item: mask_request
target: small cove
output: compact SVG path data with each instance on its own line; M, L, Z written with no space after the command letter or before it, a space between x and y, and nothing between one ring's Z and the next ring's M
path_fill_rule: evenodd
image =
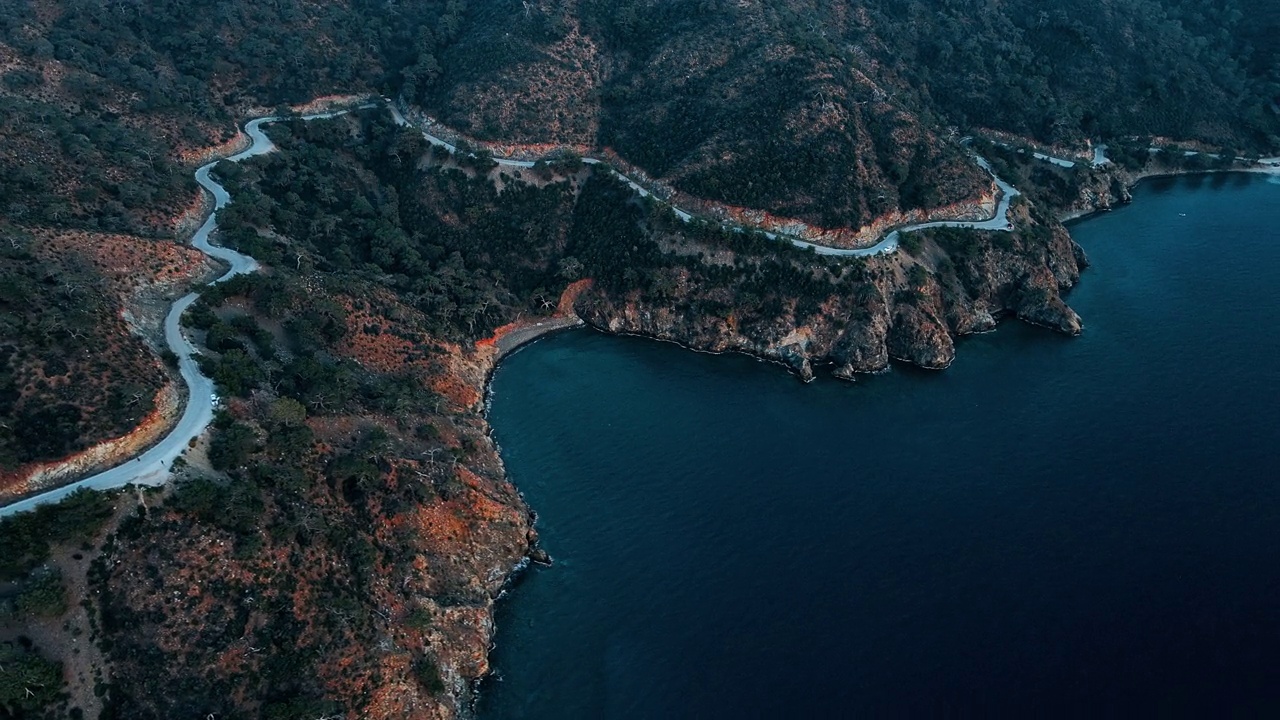
M1277 355L1280 188L1265 178L1235 174L1151 181L1139 186L1135 203L1072 228L1094 263L1068 299L1086 321L1085 335L1072 341L1014 323L961 343L956 364L941 374L902 368L849 385L828 378L805 386L777 368L742 357L699 355L658 343L580 331L545 339L507 359L494 377L491 420L511 477L539 514L544 545L558 562L529 572L499 607L495 679L485 683L479 710L487 718L828 716L851 711L1204 709L1233 703L1254 708L1277 707L1280 570L1280 428L1272 418L1280 387L1271 364Z

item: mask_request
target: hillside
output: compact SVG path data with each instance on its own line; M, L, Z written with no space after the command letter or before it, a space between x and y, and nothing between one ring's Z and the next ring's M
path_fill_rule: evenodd
M0 154L0 196L12 198L2 212L20 222L166 235L166 221L188 205L192 186L176 159L227 138L232 117L323 95L374 92L402 96L464 133L482 139L606 148L687 194L802 219L824 227L859 226L886 212L951 204L986 188L985 179L956 146L954 134L993 129L1063 147L1130 135L1150 135L1250 150L1280 146L1274 8L1256 0L1076 0L1069 8L1022 0L988 3L869 0L840 8L805 2L517 2L511 0L387 3L290 0L269 4L221 3L211 8L181 0L158 3L10 2L0 6L0 99L8 141Z
M823 259L757 235L679 223L666 209L634 203L634 193L609 175L569 162L538 173L510 172L440 152L378 110L333 120L291 124L271 130L281 152L219 170L237 200L224 217L224 239L270 264L270 274L243 277L209 290L187 318L206 346L204 365L229 400L214 429L207 465L194 460L171 499L122 525L95 574L112 670L107 706L123 717L170 717L201 711L270 713L295 708L356 713L364 717L452 717L467 699L472 682L485 672L493 600L510 570L534 547L528 511L503 474L480 410L495 329L549 317L563 304L602 329L662 337L707 350L735 349L784 362L807 378L824 363L844 374L883 368L891 356L939 369L954 357L954 336L985 329L1007 313L1073 333L1080 323L1057 295L1077 279L1080 257L1070 240L1027 215L1025 233L941 233L916 245L916 255L876 259Z
M1090 139L1150 135L1252 149L1276 146L1280 124L1273 104L1277 86L1247 41L1222 42L1252 25L1241 11L1209 12L1210 3L1082 0L1067 8L1022 1L987 3L868 2L834 8L804 2L702 3L624 2L522 3L478 2L471 13L477 21L438 57L439 76L415 96L446 123L481 138L604 146L689 194L767 210L826 226L856 226L890 210L939 206L971 195L982 177L957 151L952 132L1003 131L1053 145L1080 147Z
M24 481L31 469L106 440L126 435L161 409L162 390L172 391L156 350L160 318L177 291L209 272L203 255L191 249L118 235L43 231L27 232L0 225L4 240L0 252L0 499L29 491Z
M417 36L417 27L443 23L449 8L425 2L392 18L357 3L222 4L212 10L194 3L0 2L0 211L0 280L7 312L0 361L0 497L29 490L25 481L39 462L56 461L106 439L124 437L156 408L157 393L171 381L146 336L157 326L155 302L178 293L212 268L171 245L204 210L190 171L202 153L235 140L237 118L340 91L367 92L392 82ZM132 278L118 278L124 261Z
M435 148L380 107L329 120L269 125L278 152L214 169L234 200L219 216L218 241L256 257L263 271L206 290L183 320L224 403L209 434L174 468L179 481L163 491L88 498L0 526L7 564L0 568L0 717L53 717L103 706L103 717L465 717L475 680L487 672L495 599L522 563L540 556L531 512L506 477L482 410L487 377L509 338L551 319L775 360L805 379L879 371L895 360L937 370L953 362L957 339L1013 317L1072 336L1083 324L1062 298L1088 263L1057 217L1126 200L1126 184L1145 172L1210 169L1209 157L1148 153L1149 138L1272 154L1280 147L1274 9L1259 0L1074 0L1066 6L1023 0L869 0L837 7L809 2L534 0L115 2L0 1L0 471L56 459L129 431L155 412L174 374L155 351L154 326L167 301L213 273L208 260L176 242L203 209L191 171L236 145L242 119L327 95L399 97L409 114L435 117L457 136L552 156L530 169L496 165L489 157ZM868 258L819 256L753 230L698 218L688 223L565 148L605 157L697 210L716 202L729 218L759 212L849 230L912 210L920 217L991 194L992 182L970 154L978 151L1019 188L1008 232L947 229L903 234L899 253ZM1110 143L1115 165L1055 167L986 140L993 137L1083 154L1091 140ZM83 632L97 650L93 673L68 650ZM44 684L35 700L7 673L13 667ZM67 696L47 690L62 663ZM4 644L40 626L40 643Z

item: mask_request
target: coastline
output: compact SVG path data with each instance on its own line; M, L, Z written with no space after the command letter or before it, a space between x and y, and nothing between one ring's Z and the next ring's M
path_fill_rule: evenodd
M634 337L671 344L686 350L709 355L744 355L760 362L778 365L808 382L813 378L804 378L795 368L776 357L768 357L743 349L713 350L699 349L677 339L634 332L619 332L591 323L570 323L556 328L538 329L527 338L498 356L498 360L526 345L543 337L569 329L585 326L604 335L619 337ZM492 376L498 365L496 360L485 381L485 415L487 423L493 395ZM1093 208L1079 213L1065 221L1075 224L1102 214L1112 208ZM1134 187L1144 180L1190 175L1198 173L1181 172L1177 173L1154 173L1134 179L1127 187ZM528 563L523 563L513 568L507 579L508 584L519 582L528 569ZM473 692L476 698L483 693L484 683L489 681L502 669L494 666L489 674L477 681ZM902 363L915 366L909 359L891 356L891 364L873 374L889 373L893 363ZM1049 326L1020 317L1031 326L1053 329ZM842 378L838 375L832 374L834 378L849 380L853 378ZM499 602L505 597L505 593L498 597ZM1262 171L1263 174L1277 174L1273 172ZM995 332L996 327L984 332ZM1007 314L998 320L1007 319ZM506 470L504 462L503 468L504 474Z
M1280 177L1280 165L1263 164L1249 167L1191 170L1164 169L1134 173L1124 179L1124 186L1127 191L1131 191L1145 181L1165 179L1191 177L1201 175L1219 175L1236 173ZM1117 204L1072 210L1061 213L1057 216L1058 221L1068 228L1073 225L1101 214L1109 212L1119 206L1128 205L1129 200Z
M495 366L507 357L526 346L542 338L565 331L586 326L585 321L575 315L573 316L554 316L548 319L514 329L508 332L496 340L494 344L496 351L493 361Z
M1178 403L1178 373L1174 372L1170 395L1168 388L1150 388L1150 397L1129 395L1134 374L1155 369L1150 365L1153 357L1169 357L1167 354L1134 353L1127 351L1134 331L1155 320L1167 321L1151 334L1169 342L1168 347L1180 347L1179 328L1182 314L1162 311L1168 305L1164 303L1170 289L1182 303L1179 307L1184 308L1191 305L1206 308L1202 318L1208 326L1215 323L1213 302L1203 302L1205 298L1213 298L1215 284L1231 287L1238 284L1233 281L1233 261L1224 259L1218 279L1212 283L1186 283L1185 279L1203 265L1204 252L1210 253L1210 257L1220 257L1214 248L1218 244L1216 233L1199 232L1191 222L1183 225L1177 221L1177 208L1197 201L1192 189L1197 181L1176 182L1171 190L1158 195L1146 186L1134 204L1136 208L1088 226L1089 232L1078 229L1078 240L1087 248L1099 252L1096 265L1100 274L1084 282L1080 289L1089 296L1089 305L1083 305L1085 297L1080 297L1082 312L1091 310L1093 315L1114 304L1114 299L1130 297L1131 291L1151 290L1141 297L1143 314L1130 313L1128 307L1107 321L1110 327L1090 337L1089 343L1096 347L1073 346L1071 343L1048 340L1048 348L1042 347L1046 340L1016 328L1018 337L1007 338L969 357L974 358L972 363L958 363L953 370L966 382L974 381L976 389L987 389L985 394L958 389L954 380L942 383L936 377L922 381L909 377L907 381L881 382L875 393L854 393L849 401L850 406L858 406L884 398L881 412L869 412L850 421L850 429L841 428L822 440L838 442L846 434L854 434L863 427L900 410L901 428L915 425L935 412L935 403L941 404L931 398L945 396L948 402L954 400L954 428L972 424L972 415L980 405L985 410L987 405L983 398L993 398L993 393L1021 406L1015 422L1003 415L999 402L989 409L992 422L1004 422L1019 432L1028 425L1037 428L1034 434L1030 431L1009 442L1009 447L1017 446L1024 465L1056 475L1054 481L1041 484L1028 481L1026 475L1019 475L1019 469L1008 470L1005 481L993 485L981 470L965 475L967 484L956 492L955 497L971 496L973 490L990 491L990 497L1009 504L1017 512L1038 512L1043 508L1026 504L1029 501L1016 493L1011 500L1009 488L1023 488L1032 493L1050 493L1038 496L1056 511L1058 502L1078 502L1081 512L1056 514L1052 516L1068 529L1073 528L1080 517L1094 517L1099 507L1108 506L1092 498L1081 499L1075 478L1072 477L1072 463L1056 462L1052 458L1045 459L1043 448L1047 445L1037 441L1054 435L1040 431L1041 427L1060 433L1056 437L1077 453L1074 458L1096 463L1097 472L1117 472L1114 464L1098 454L1118 447L1113 441L1114 433L1085 433L1094 444L1088 452L1081 450L1075 433L1079 424L1076 419L1098 411L1099 403L1109 411L1118 403L1115 398L1120 398L1127 413L1119 418L1106 411L1112 429L1124 432L1128 423L1151 415L1149 401L1152 398L1169 398L1170 417L1176 417ZM541 453L535 450L549 438L563 439L569 431L574 431L575 415L583 413L581 400L561 401L563 387L572 387L586 399L586 408L592 400L608 392L611 384L607 379L609 370L636 370L647 366L661 368L654 375L660 379L672 376L682 382L691 375L683 370L669 373L667 366L660 362L663 356L655 352L642 354L642 362L631 357L646 348L610 350L604 342L582 344L583 336L565 337L531 351L507 368L508 373L499 377L495 385L499 399L495 401L494 422L505 450L513 453L508 465L514 476L513 481L524 485L529 498L543 515L545 541L566 569L554 575L561 577L553 582L552 576L535 573L525 579L520 592L513 592L509 599L513 602L499 609L498 637L499 650L494 659L495 670L503 676L484 688L481 718L517 716L517 710L527 707L530 715L536 714L539 707L531 699L527 705L520 704L523 699L533 697L529 687L549 687L550 679L556 677L550 655L559 651L567 666L582 656L590 659L597 657L585 654L560 652L560 646L596 652L599 647L601 658L612 659L608 652L617 650L604 642L613 642L618 637L636 642L645 637L646 622L639 622L629 634L597 619L592 626L593 634L584 634L585 640L580 645L563 644L554 635L564 628L572 629L573 622L589 623L578 620L574 607L566 602L574 596L581 598L581 588L591 583L603 584L600 573L588 577L588 560L577 546L593 551L604 543L592 528L598 515L585 499L605 498L604 506L626 507L628 514L618 516L628 520L639 517L640 521L631 521L649 531L650 528L640 522L645 517L659 517L650 511L642 514L631 509L637 506L623 502L626 497L639 495L641 493L613 494L609 489L592 482L611 473L599 470L593 458L591 464L583 463L578 467L578 458L606 444L604 441L591 442L578 439L576 435L572 445L568 440L563 444L574 447L573 462L562 462L564 455L557 453ZM911 451L917 451L928 441L911 442L909 433L907 442L893 444L881 440L881 436L850 454L851 460L829 464L838 468L830 474L835 478L832 484L849 481L840 475L840 468L863 468L857 464L859 454L865 455L868 450L884 460L882 471L891 481L906 474L900 470L900 456L915 459ZM921 462L921 469L912 471L913 484L902 496L921 497L922 507L929 508L931 512L948 513L950 496L939 497L940 483L951 480L936 473L939 467L946 469L947 451L927 456L929 462ZM1205 219L1230 216L1233 203L1242 209L1254 206L1250 201L1247 205L1239 200L1247 196L1235 194L1237 187L1271 191L1269 197L1277 197L1276 188L1264 179L1250 183L1248 178L1227 178L1225 183L1221 177L1204 180L1199 193L1222 198L1216 200L1211 211L1207 207L1203 213ZM758 549L748 543L744 545L741 538L750 536L741 532L728 532L717 526L714 533L707 531L707 535L718 541L724 540L725 550L714 549L705 553L706 560L703 566L692 566L688 576L700 579L697 573L705 573L704 567L718 567L717 561L733 552L746 557L741 569L735 569L737 577L750 584L759 576L750 570L757 566ZM1150 508L1142 507L1150 502L1141 498L1133 499L1130 488L1112 488L1110 483L1099 484L1108 493L1114 490L1116 498L1132 503L1112 513L1114 535L1080 532L1081 537L1105 537L1108 544L1122 552L1132 536L1133 518L1143 518ZM594 610L590 605L604 604L599 612L603 615L616 613L619 617L633 617L632 609L643 606L648 588L634 583L619 582L617 597L588 602L582 606ZM1046 381L1042 369L1060 374L1069 366L1064 361L1106 373L1114 380L1113 393L1100 395L1083 392L1078 378L1062 377ZM1166 251L1173 239L1164 232L1170 226L1187 227L1188 235L1178 238L1178 248L1186 238L1204 240L1198 251L1181 256L1176 274L1163 261L1172 254ZM980 423L976 429L955 435L941 435L951 443L950 453L970 452L976 460L992 460L984 456L981 449L984 432ZM790 469L784 460L805 454L805 449L820 443L813 433L799 430L787 436L788 448L778 453L783 459L778 465ZM751 391L759 385L777 389L779 396L808 394L758 375L765 370L752 371L749 365L739 374L737 365L732 368L735 375L747 375ZM1216 532L1222 530L1216 516L1206 516L1195 504L1184 505L1186 520L1203 522L1207 539L1204 542L1217 543ZM574 379L573 356L580 347L588 351L590 369L598 378L606 378L605 382L594 381L577 391L584 384ZM1016 529L1027 537L1045 537L1048 551L1043 557L1056 557L1065 542L1057 537L1042 536L1041 524L1027 522ZM1200 489L1200 498L1220 497L1211 473L1194 477L1186 475L1186 487ZM1065 415L1045 406L1043 398L1051 391L1072 399L1077 414ZM644 423L651 415L638 413L640 420L634 426L620 423L598 438L631 436L646 429ZM846 509L857 503L836 503L831 500L832 496L824 493L813 505L821 507L835 504L833 528L848 522ZM1129 221L1139 215L1157 217L1153 234L1143 236L1127 233ZM1107 558L1112 556L1100 552L1101 564L1087 563L1072 569L1087 578L1095 577L1098 566L1123 575L1123 567L1110 564ZM761 472L760 488L772 500L779 493L773 492L774 485L786 488L793 486L775 479L781 474L769 465L770 472ZM1140 586L1117 585L1109 577L1099 580L1099 586L1107 590L1117 587L1136 602L1139 608L1143 602L1143 589ZM793 620L797 616L809 621L816 613L788 615L778 622L777 637L793 638L797 625ZM1006 573L1007 548L1014 545L992 544L989 549L994 572ZM685 623L689 626L707 627L700 617L686 611L683 614L664 606L658 611L673 618L673 623ZM666 569L661 567L663 555L679 549L679 535L669 548L633 558L631 565L640 565L652 559L664 573ZM1034 574L1053 582L1062 575L1051 566L1029 558L1027 565ZM1167 430L1158 421L1143 429L1141 437L1150 439L1157 449L1164 443ZM1122 258L1153 258L1153 263L1139 275L1127 275L1128 263L1116 262ZM1185 574L1171 572L1164 578L1174 590L1191 588L1185 591L1199 600L1198 589L1185 585ZM656 654L641 654L639 651L622 656L622 660L630 662L629 671L644 672L643 663ZM566 420L548 429L543 438L530 441L530 432L537 433L542 416ZM680 451L679 439L640 457L669 457ZM1063 599L1063 607L1074 608L1070 582L1060 584L1064 590L1046 594L1043 596ZM1014 583L1005 597L1010 607L1017 608L1025 604L1025 594L1018 594L1022 585ZM1190 342L1186 344L1212 363L1215 343ZM1224 383L1221 389L1215 388L1208 403L1226 413L1232 413L1232 403L1222 402L1222 404L1214 404L1223 389L1231 390L1230 383ZM964 673L972 666L965 660L970 657L966 647L958 643L954 663ZM837 618L845 607L841 602L815 601L815 606ZM777 416L790 421L798 414L795 412L796 403L787 414L771 401L759 403ZM973 518L977 519L969 527L973 534L966 537L987 537L982 518L987 516L975 511ZM654 673L648 679L649 687L665 690L664 684L670 684L670 673ZM1182 445L1197 433L1195 420L1176 423L1179 433L1185 433ZM894 617L899 605L878 598L876 608L885 617ZM644 491L661 499L668 497L663 491L674 493L664 486L637 483ZM1168 461L1157 477L1184 477L1177 474L1182 467L1177 461ZM718 386L717 393L734 392L755 399L742 383L727 383L727 389ZM795 473L796 481L785 475L792 483L804 483L817 476L808 465ZM1157 618L1143 632L1151 631L1144 637L1154 638L1155 643L1164 637L1162 625ZM1255 399L1247 390L1252 385L1242 383L1236 389L1265 412L1265 398ZM1093 646L1080 646L1080 664L1072 663L1075 667L1089 667ZM1168 532L1168 537L1178 539L1179 524L1165 524L1163 521L1150 526ZM680 391L671 393L675 397L685 397L691 389L698 389L697 376L681 385ZM972 597L981 604L989 586L985 583L973 583ZM607 703L613 688L603 682L590 687ZM640 389L633 397L644 397L643 391L654 392L654 381L647 376L637 384ZM847 642L832 642L837 663L847 657ZM989 627L1003 627L1008 613L991 613L991 625L981 629L989 632ZM819 409L834 418L847 409L834 402ZM724 457L736 458L734 454L708 453L708 466L722 464ZM1256 456L1245 456L1235 467L1245 467L1252 460L1266 457L1266 447L1260 447ZM1160 453L1130 453L1130 462L1140 464ZM931 577L944 592L951 577L943 571ZM1089 615L1080 620L1091 628L1095 617L1106 617L1107 603L1099 604L1101 615ZM713 503L716 495L724 493L724 486L733 490L732 480L703 496ZM909 531L902 532L901 538L893 537L894 546L911 543L914 534ZM1068 645L1077 631L1075 627L1057 628ZM626 564L603 565L605 571L627 575ZM933 603L934 593L906 594L906 597L918 597L923 604ZM831 547L822 542L833 535L814 533L818 541L809 546L828 549ZM912 518L926 529L933 518L922 512ZM1211 454L1207 457L1194 449L1187 450L1186 455L1203 457L1210 469L1215 461ZM800 627L806 631L820 633L825 626L818 621ZM901 577L900 569L886 562L885 577ZM813 574L819 581L831 566L830 563L815 563L819 570ZM927 612L902 615L904 627L909 627L913 619L927 615ZM914 394L906 410L900 390L910 387ZM699 664L706 664L705 658L695 654L688 664L695 673ZM1185 298L1184 286L1193 286L1203 294L1194 298ZM743 461L749 471L753 460L750 441L739 445L747 449L749 457ZM705 377L715 375L717 368L713 366L702 368L708 371L700 380L704 388L710 385ZM1265 528L1266 512L1257 510L1255 520L1262 520L1262 525L1249 525L1250 529ZM1237 504L1235 496L1223 499L1232 507L1244 507L1254 513L1253 505ZM1251 346L1247 342L1235 345L1240 354L1247 357ZM527 393L518 388L551 384L550 388ZM1134 486L1152 490L1153 484L1141 478L1134 481ZM1264 472L1259 471L1258 486L1270 491ZM895 635L886 633L884 637L886 647L894 647ZM763 431L751 441L768 443L770 439ZM758 513L741 512L747 526ZM584 578L581 584L571 586L565 576ZM677 521L687 527L693 523L685 515L679 515ZM921 633L921 646L927 647L931 635ZM680 508L692 507L696 509L703 506L692 502L682 502ZM1266 245L1267 234L1255 234L1254 239ZM552 626L550 618L565 619L563 626ZM616 553L616 547L631 548L610 543L607 547L611 551L606 556ZM714 617L717 612L715 603L707 610L707 617ZM646 452L657 443L636 443ZM777 553L784 562L801 554L787 556L785 552ZM1223 423L1224 438L1235 426ZM653 404L660 407L669 397L654 399ZM838 687L839 673L832 676L835 680L823 679ZM849 562L848 555L833 553L842 562ZM1184 565L1191 567L1195 564L1194 552ZM959 563L968 557L963 551L957 551ZM814 516L799 512L795 515L806 520ZM860 585L856 581L849 584L856 594ZM624 523L610 514L608 519L619 525ZM823 395L839 389L830 387L821 390ZM816 420L812 427L831 427ZM922 557L930 557L927 545L921 552ZM787 588L777 591L777 597L785 597ZM617 454L634 456L631 448ZM572 687L558 697L571 697ZM909 662L902 665L909 670L917 667ZM518 649L535 647L535 654ZM1146 204L1149 200L1155 208L1150 213ZM702 475L692 471L689 476L701 479ZM544 650L554 641L558 644L549 651ZM558 474L557 465L564 467L563 476ZM1036 624L1035 618L1028 620L1028 628ZM1034 653L1034 642L1028 642L1028 648ZM620 464L623 479L627 466ZM909 675L904 684L917 680ZM806 673L802 669L798 674L802 681ZM1081 377L1095 378L1098 375L1082 374ZM1141 645L1134 657L1141 658ZM678 647L696 647L694 642ZM1141 674L1143 665L1133 665ZM619 597L626 605L614 604ZM1122 451L1128 451L1128 443L1123 443ZM670 361L680 361L678 356L668 358ZM1188 367L1203 367L1201 364L1189 364ZM574 475L580 474L584 478L581 482ZM653 533L656 537L666 537L659 532ZM617 672L628 672L626 665ZM798 647L805 649L804 643L797 642ZM788 565L778 564L775 567L788 568ZM1009 390L1016 382L1017 391ZM821 466L821 460L815 461L814 466ZM984 637L975 630L974 637ZM1216 568L1210 568L1207 572L1216 573ZM717 690L729 683L714 686ZM606 359L595 364L599 356ZM945 619L937 623L941 627L945 624ZM1266 335L1265 325L1259 331ZM702 403L703 406L714 406L713 403ZM636 685L642 692L646 686ZM671 464L681 463L678 457ZM772 610L766 603L764 611ZM604 415L612 420L616 415ZM1225 608L1234 608L1233 604L1227 604ZM649 620L648 616L641 616L643 621ZM1010 654L1016 663L1018 656ZM525 404L532 398L536 403ZM1163 483L1157 492L1164 491ZM810 426L804 426L803 430L811 430ZM915 578L908 578L916 586ZM757 490L757 485L752 485L751 490ZM1191 608L1200 611L1200 605ZM699 599L696 596L690 607ZM852 640L857 635L849 633ZM1111 643L1110 637L1102 638ZM1111 276L1123 275L1123 279ZM1116 285L1123 280L1127 284ZM965 466L952 462L953 466ZM778 601L771 595L769 600ZM569 378L560 384L563 377ZM1102 246L1111 252L1104 252ZM661 500L654 505L661 506ZM761 503L767 509L768 503ZM747 616L743 613L735 617Z
M185 153L180 159L186 163L203 162L194 170L199 188L194 204L173 222L176 241L200 249L211 261L230 265L229 271L212 280L192 285L192 297L178 299L173 308L198 295L194 290L256 268L257 263L245 255L246 263L223 248L208 245L209 225L214 213L228 200L206 185L211 168L223 160L237 161L274 150L274 146L260 129L262 125L295 118L306 120L330 117L354 110L385 105L398 123L418 130L430 143L455 152L468 152L457 145L463 142L491 153L496 149L506 154L491 156L496 163L531 168L537 155L544 159L558 154L580 152L585 148L534 146L533 151L542 150L541 154L530 154L527 146L498 144L470 139L422 114L411 123L393 101L373 95L328 95L289 108L290 115L277 117L268 115L248 119L236 127L236 135L219 145ZM961 220L943 219L879 227L880 240L869 247L850 248L827 244L808 235L829 233L797 221L775 218L764 212L766 222L734 216L736 229L755 229L767 236L822 255L869 256L896 252L900 234L937 227L963 227L982 230L1013 230L1008 218L1011 201L1021 193L996 175L984 158L974 153L973 158L992 180L997 190L989 202L996 207L988 220ZM1115 173L1129 190L1146 179L1235 172L1280 176L1280 158L1262 158L1252 166L1187 170L1165 169L1128 174L1121 171ZM545 321L510 330L510 337L495 338L497 351L493 363L547 333L583 324L582 319ZM584 157L583 162L604 167L644 196L664 197L645 188L630 176L636 175L651 183L657 182L606 150L603 159ZM1116 207L1097 205L1061 213L1057 218L1065 227ZM95 479L97 475L114 468L101 466L80 473L63 487ZM169 419L157 445L162 444L182 420L187 408ZM18 502L40 498L43 492L0 505L0 517ZM1031 153L1036 159L1061 164L1067 161L1037 152ZM682 220L691 221L693 217L664 199ZM185 405L195 401L189 380L179 391L188 390ZM706 219L727 224L731 221L714 212ZM146 478L152 482L162 482L167 473L162 471ZM1095 147L1095 168L1100 155L1105 146ZM72 457L50 463L55 466L76 460ZM877 227L878 220L856 232ZM772 227L780 223L793 230ZM544 329L540 327L545 322L552 323ZM115 440L126 440L132 433Z
M590 327L587 323L575 314L571 316L553 316L542 321L512 328L500 336L477 344L477 350L483 352L485 348L492 348L490 356L480 358L484 366L479 395L482 399L481 417L488 424L488 414L492 397L492 379L504 360L524 348L544 338L565 332ZM534 552L537 548L531 547L530 551Z
M486 365L481 387L483 402L482 418L488 425L489 401L492 396L492 377L502 360L544 337L591 324L574 314L564 315L558 314L534 322L514 323L492 338L477 343L473 357ZM759 361L776 363L796 373L796 369L776 358L769 358L741 350L712 351L700 350L673 339L660 338L636 333L613 332L591 325L595 330L612 335L630 335L669 342L688 350L710 354L740 353L753 357ZM535 529L532 541L525 556L508 570L503 580L504 586L516 581L531 562L540 562ZM491 651L496 638L491 605L490 612L489 650ZM490 668L487 674L476 679L472 692L473 697L479 693L478 687L483 678L493 675L494 669ZM511 482L499 451L497 457L501 471L507 482ZM536 517L521 493L520 497L531 517ZM492 439L492 426L486 429ZM501 599L501 591L495 599Z
M503 360L523 348L545 337L565 331L590 325L595 330L612 335L628 335L672 343L685 349L708 354L724 354L735 353L750 356L762 362L776 363L797 374L807 383L813 379L812 375L807 377L793 366L778 358L772 358L753 353L748 350L734 349L719 351L701 350L674 339L656 337L639 333L613 332L586 322L572 311L571 304L567 314L562 310L556 314L533 322L528 321L513 323L502 332L489 339L487 345L482 345L486 340L476 344L475 357L487 366L482 378L481 397L485 399L481 417L487 425L488 401L492 392L492 376ZM543 563L546 556L537 546L536 530L525 557L507 572L503 583L509 583L517 579L529 561ZM510 483L500 452L497 457L504 479ZM1080 219L1088 218L1104 209L1095 209L1086 212ZM259 126L269 122L272 119L260 118L255 121ZM894 357L894 360L915 365L910 360ZM224 278L236 273L234 263L231 270ZM524 503L527 511L533 516L528 503ZM268 147L260 152L269 152L272 148L268 142ZM492 627L490 633L490 642L494 641ZM212 220L212 210L206 220ZM1135 185L1147 176L1134 181ZM487 429L492 438L492 427ZM162 481L167 479L167 474L162 477ZM1191 173L1169 173L1174 175ZM489 620L492 626L492 614ZM1001 213L997 213L996 218L1000 217Z

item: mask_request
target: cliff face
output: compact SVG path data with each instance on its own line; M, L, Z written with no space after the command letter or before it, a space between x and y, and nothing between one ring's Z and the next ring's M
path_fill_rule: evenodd
M735 303L720 290L688 285L675 297L659 302L639 292L618 295L594 289L581 296L575 308L586 322L606 332L632 334L677 342L695 349L714 352L738 351L783 363L807 380L814 378L814 366L831 365L837 377L852 379L854 373L886 369L891 358L936 370L951 365L957 337L993 329L998 319L1010 315L1072 336L1082 332L1081 319L1062 300L1061 293L1075 284L1086 261L1083 253L1062 227L1033 226L1016 234L936 231L925 238L916 256L901 254L871 260L864 279L853 292L828 296L817 314L800 314L794 302L780 313L762 313L758 308ZM695 313L686 310L707 300L728 301L733 310L723 315Z
M1101 172L1090 173L1087 179L1080 184L1075 199L1064 210L1066 217L1078 217L1102 210L1108 210L1132 201L1131 187L1141 178L1138 174L1106 166Z

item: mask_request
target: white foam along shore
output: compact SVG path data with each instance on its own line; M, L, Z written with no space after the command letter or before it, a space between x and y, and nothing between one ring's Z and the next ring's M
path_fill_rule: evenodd
M190 442L204 431L212 420L216 401L214 382L201 373L194 357L196 350L181 330L181 315L199 296L199 292L191 292L173 303L164 321L164 336L168 348L177 355L179 373L188 390L188 398L179 421L161 441L135 458L79 481L26 498L0 508L0 517L28 511L42 504L58 502L79 489L107 490L131 484L160 485L168 481L173 462L188 448ZM255 271L259 265L253 258L224 247L211 244L210 237L217 225L217 212L230 202L229 192L209 175L219 159L198 168L195 173L196 182L214 197L214 209L190 240L193 247L228 264L229 270L213 282L221 282L235 276ZM286 119L272 116L255 119L245 124L244 131L252 141L249 147L224 159L232 163L273 151L274 146L262 129L264 125ZM301 115L303 121L334 117L350 110Z
M179 358L179 373L188 390L188 399L178 423L161 441L134 459L79 481L26 498L0 508L0 517L28 511L42 504L58 502L79 489L107 490L131 484L160 486L169 480L173 461L187 449L191 441L205 431L212 419L217 400L213 381L201 373L193 357L196 351L181 329L180 320L183 313L200 296L197 291L176 300L166 317L164 325L166 344ZM991 175L1001 194L995 214L986 221L935 221L904 226L890 231L875 245L860 249L837 248L809 242L794 236L765 231L768 238L786 241L799 248L810 249L818 255L862 257L897 251L902 233L941 227L1004 231L1013 230L1007 216L1011 202L1020 192L994 174L985 159L974 154L975 161ZM214 282L255 271L259 265L252 257L210 243L210 237L217 226L217 212L230 202L230 194L209 175L220 159L198 167L195 173L196 182L214 197L214 209L192 238L191 244L206 254L228 263L230 269ZM245 124L244 131L251 140L249 147L224 159L233 163L270 152L276 148L262 129L266 124L293 119L309 120L331 118L356 110L377 107L378 103L368 102L349 109L290 117L271 116L254 119ZM643 198L652 194L637 182L596 158L583 158L584 163L606 167ZM518 168L533 168L535 161L493 158L499 165ZM456 146L423 130L423 137L433 145L458 153ZM401 112L389 101L384 101L398 125L411 126ZM692 222L694 215L673 205L673 213L683 222Z

